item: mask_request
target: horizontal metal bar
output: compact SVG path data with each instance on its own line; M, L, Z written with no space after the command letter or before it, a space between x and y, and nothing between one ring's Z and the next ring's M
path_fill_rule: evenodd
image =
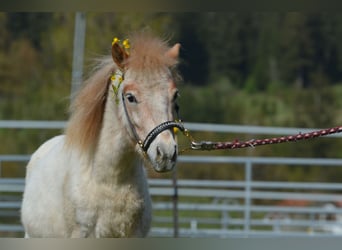
M26 162L30 160L31 156L32 155L0 155L0 161L5 162L3 161L10 162Z
M6 208L6 209L10 208L19 209L21 208L21 201L1 201L0 204L0 208L2 209Z
M16 184L21 185L25 184L25 179L23 178L0 178L0 184L14 184L12 185Z
M282 200L288 200L286 199L295 200L320 201L338 201L342 200L342 195L338 194L309 193L300 192L296 192L260 191L255 191L251 190L250 195L251 199L259 199ZM245 191L228 190L206 189L180 188L178 188L178 192L179 196L198 197L207 197L230 198L245 198ZM173 196L174 192L173 188L150 188L150 194L153 196L157 195L166 196Z
M0 120L0 128L20 129L61 129L65 128L66 124L66 121L42 121L24 120Z
M25 180L24 178L0 178L0 191L3 192L24 192Z
M280 127L262 126L240 125L215 124L206 123L184 123L186 128L192 131L204 131L211 132L232 133L253 134L253 135L257 134L280 135L292 135L300 133L306 133L323 129L321 128L298 128ZM341 138L342 134L333 134L328 137L336 137Z
M23 232L24 230L23 226L21 225L14 225L4 224L0 224L0 231L13 232Z
M275 182L261 181L257 181L253 182L252 180L251 184L250 184L252 188L269 189L275 188L280 189L300 189L305 190L303 189L316 190L342 190L342 184L338 183L330 183L310 182Z
M328 158L330 159L322 158L298 158L276 157L246 157L212 156L190 156L182 155L184 156L179 156L178 161L181 163L192 163L203 164L214 163L221 164L232 163L245 164L246 162L250 162L253 164L275 164L294 165L315 166L319 165L328 166L342 166L342 159L338 159Z
M313 228L328 227L336 226L337 227L342 227L341 223L337 222L318 220L311 220L289 219L270 219L264 218L266 219L250 219L250 226L281 226L302 227L304 226ZM243 226L246 220L242 219L228 218L229 219L215 218L208 218L190 217L186 217L180 216L178 220L180 224L185 224L195 222L198 224L204 224L222 226ZM169 217L153 216L153 223L157 224L158 223L172 223L173 221L171 216Z
M330 233L324 232L318 232L296 231L280 231L258 230L251 230L247 232L243 230L235 229L234 230L228 229L195 229L197 230L189 229L179 228L179 237L220 237L224 238L245 237L302 237L300 238L307 237L327 237L325 236L334 237L341 237L340 233L335 235ZM156 237L160 236L165 237L173 237L173 228L153 227L148 235Z
M4 184L0 183L0 192L23 192L24 190L24 185L20 184Z
M252 205L250 208L250 212L261 213L259 212L266 213L278 212L283 213L293 213L308 214L327 213L342 214L342 208L337 208L329 210L323 207L306 207L284 206L272 206ZM237 205L217 204L195 203L178 203L178 210L191 211L212 211L221 212L226 211L243 212L246 206L242 205ZM153 205L153 209L158 210L172 210L172 202L154 202Z
M307 189L314 190L312 189L329 190L342 190L342 184L338 183L331 183L309 182L282 182L260 181L251 181L249 184L251 188L270 189L274 188L281 189ZM210 188L245 188L247 182L243 181L232 181L210 180L183 180L181 179L177 181L177 187L187 187ZM166 179L149 179L148 182L150 187L172 187L172 180Z

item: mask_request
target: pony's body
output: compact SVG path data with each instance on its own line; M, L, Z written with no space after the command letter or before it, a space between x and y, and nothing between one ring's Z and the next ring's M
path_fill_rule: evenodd
M131 153L122 152L122 158L119 163L125 167L120 170L120 166L112 166L111 173L106 176L96 175L96 171L87 165L87 159L80 160L76 152L69 152L65 147L65 136L58 136L46 142L34 154L28 166L27 182L25 193L29 195L26 206L23 206L22 215L25 220L27 236L32 237L106 237L145 236L149 229L151 218L151 203L146 182L144 170L136 156ZM121 183L112 183L110 178ZM98 165L95 167L107 167Z
M127 123L127 118L123 109L123 101L127 102L126 115L130 116L133 124L136 128L138 136L145 137L148 132L161 122L172 119L172 100L175 89L174 83L164 76L162 84L158 84L157 80L161 77L161 67L154 71L148 66L149 73L148 80L154 85L144 86L145 79L140 79L143 74L139 74L130 70L129 65L134 67L134 63L129 64L126 71L125 80L120 88L122 99L120 103L116 103L112 87L107 81L116 69L117 65L107 61L88 82L77 98L73 107L73 112L67 128L66 135L57 136L44 143L32 156L27 168L26 185L24 193L22 211L22 221L25 228L26 237L139 237L146 236L150 227L151 217L151 204L145 171L142 163L152 165L159 172L171 170L175 162L176 145L171 131L164 131L153 141L147 152L141 152ZM153 37L139 37L144 39L154 43L161 43ZM129 97L133 96L139 98L139 102L133 103ZM157 103L162 103L161 108L151 108ZM144 66L140 73L146 74ZM139 116L143 116L143 120L139 121ZM134 58L134 51L132 51L132 61ZM162 51L167 52L165 45ZM138 81L141 86L136 85Z

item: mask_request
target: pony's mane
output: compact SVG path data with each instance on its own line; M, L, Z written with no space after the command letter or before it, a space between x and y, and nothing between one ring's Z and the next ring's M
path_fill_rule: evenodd
M75 146L82 152L90 153L94 152L98 139L102 124L105 105L107 98L108 87L110 75L114 68L114 63L104 59L99 65L103 64L103 68L99 68L101 66L95 66L98 68L92 76L84 82L84 86L77 95L70 107L71 116L66 129L66 146Z
M167 43L167 40L163 40L149 32L145 31L145 32L132 33L129 39L131 43L132 47L130 51L130 55L128 59L125 63L127 67L134 71L140 71L146 69L157 69L165 67L171 67L177 64L177 59L165 55L170 48Z
M115 70L116 66L110 56L97 60L98 65L94 67L93 74L85 81L84 85L73 101L70 107L71 116L66 129L66 145L76 147L82 152L90 155L95 152L99 137L102 125L105 106L107 98L111 75ZM140 32L131 35L129 39L131 43L130 55L128 59L124 64L133 71L140 71L146 69L158 69L166 66L171 68L177 64L177 60L165 55L168 50L167 42L160 39L147 32Z

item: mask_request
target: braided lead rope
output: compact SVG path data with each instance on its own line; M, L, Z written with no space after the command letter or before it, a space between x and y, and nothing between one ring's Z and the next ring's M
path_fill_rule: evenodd
M236 140L232 142L218 142L204 141L198 142L194 141L186 130L184 134L191 140L191 150L210 150L231 149L244 148L248 147L252 147L271 144L275 144L287 142L294 142L302 140L314 138L342 132L342 126L338 126L336 127L319 130L307 133L301 133L294 135L284 136L272 138L260 139L255 140L255 139L239 142L241 141Z

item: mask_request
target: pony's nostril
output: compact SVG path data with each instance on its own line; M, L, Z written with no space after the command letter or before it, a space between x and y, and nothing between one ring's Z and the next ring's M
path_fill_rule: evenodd
M161 155L160 147L158 145L156 149L157 153L157 156L160 157Z

